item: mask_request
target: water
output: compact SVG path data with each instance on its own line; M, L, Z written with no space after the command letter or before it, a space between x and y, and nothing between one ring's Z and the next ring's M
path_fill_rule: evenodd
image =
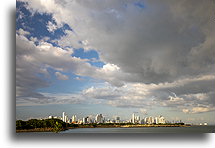
M66 133L215 133L215 126L194 126L190 127L149 127L131 128L84 128L70 129L65 131L59 132L63 134Z

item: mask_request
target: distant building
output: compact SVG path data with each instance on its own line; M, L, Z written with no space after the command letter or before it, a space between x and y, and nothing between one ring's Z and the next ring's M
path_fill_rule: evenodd
M77 123L80 124L84 123L82 122L84 121L80 119L79 118Z
M135 117L135 112L134 114L133 112L131 121L134 125L135 124L135 120L136 122Z
M67 123L69 121L68 117L64 111L62 114L62 121Z
M95 118L95 122L98 123L104 123L104 122L102 114L97 114Z
M88 117L84 117L82 121L83 124L87 124L92 123L91 119L87 116Z
M135 119L135 123L140 123L140 116L136 116Z
M92 123L92 120L89 116L87 119L87 123Z
M148 119L148 124L153 124L154 122L154 118L150 116Z
M68 123L69 121L69 119L67 115L65 115L65 121L64 122Z
M83 117L83 121L82 119L83 124L87 124L88 122L88 117Z
M120 123L120 117L116 117L116 118L115 122L118 123Z
M65 122L66 118L65 117L66 115L64 111L62 114L62 121Z
M52 119L54 117L50 115L49 117L48 115L48 119Z
M165 124L166 122L164 117L160 115L161 116L155 117L156 118L149 116L151 117L147 117L144 119L144 123L147 124Z
M145 122L143 118L140 122L140 124L145 124Z
M77 117L78 116L74 115L72 117L72 123L77 123Z
M158 124L165 124L166 122L164 117L160 115L158 118Z
M145 124L149 124L148 123L149 118L147 117L145 117L144 122Z
M156 121L154 117L150 116L151 117L145 117L144 122L146 124L152 124L156 123Z
M158 124L159 124L159 118L157 117L155 117L155 123Z

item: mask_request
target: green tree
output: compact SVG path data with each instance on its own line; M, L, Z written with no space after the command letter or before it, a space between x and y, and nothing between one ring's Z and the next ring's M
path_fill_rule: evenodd
M54 125L53 132L57 133L61 131L63 127L61 123L57 123L59 122L57 120L56 123Z

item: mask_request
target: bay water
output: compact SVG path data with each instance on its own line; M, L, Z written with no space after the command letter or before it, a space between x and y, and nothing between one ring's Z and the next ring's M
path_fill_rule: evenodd
M129 128L81 128L71 129L64 131L60 132L61 134L68 133L215 133L215 126L192 126L190 127L147 127Z

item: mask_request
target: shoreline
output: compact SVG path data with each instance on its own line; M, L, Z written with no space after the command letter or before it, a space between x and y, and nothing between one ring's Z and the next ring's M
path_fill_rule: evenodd
M170 125L172 124L168 125L144 125L146 124L142 125L141 124L139 125L123 125L120 127L129 128L135 127L133 128L140 127L191 127L191 125Z
M94 127L91 125L79 125L79 127L68 127L64 129L63 129L59 131L64 131L70 129L85 128L134 128L149 127L191 127L191 125L155 125L139 124L137 125L98 125L95 127ZM28 129L16 130L16 133L29 132L54 132L54 128L36 128L34 129Z
M54 128L36 128L34 129L26 129L16 130L16 133L31 132L54 132ZM68 129L63 129L59 131L64 131Z
M16 130L16 133L27 132L52 132L53 130L53 128L37 128L33 129L24 129Z

